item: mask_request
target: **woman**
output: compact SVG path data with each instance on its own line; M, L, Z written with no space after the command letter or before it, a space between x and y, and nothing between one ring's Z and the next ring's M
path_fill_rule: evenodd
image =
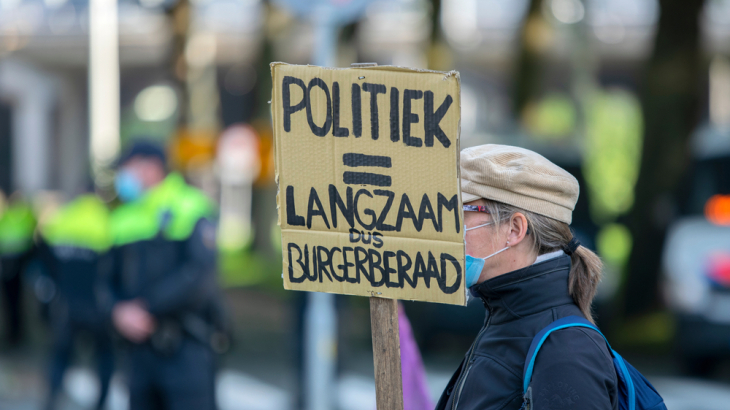
M471 295L482 300L487 311L485 324L446 388L436 408L454 410L520 409L525 401L522 386L522 375L527 353L534 336L553 321L571 315L580 316L592 321L591 304L601 277L602 264L599 258L574 238L569 227L579 192L578 182L572 175L536 153L521 148L497 145L485 145L463 150L461 154L461 183L464 206L465 238L467 259L466 278ZM573 327L553 332L542 347L536 361L528 395L532 410L557 409L618 409L617 378L607 346L601 335L593 330Z

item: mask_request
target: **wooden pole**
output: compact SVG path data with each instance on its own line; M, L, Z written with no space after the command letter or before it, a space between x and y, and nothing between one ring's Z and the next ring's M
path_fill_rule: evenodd
M403 410L403 395L398 314L398 307L397 300L370 297L370 309L375 376L377 410Z
M404 406L403 401L402 373L401 364L398 313L398 300L370 297L371 330L373 347L377 410L403 410ZM377 63L353 63L351 67L370 67L377 66Z

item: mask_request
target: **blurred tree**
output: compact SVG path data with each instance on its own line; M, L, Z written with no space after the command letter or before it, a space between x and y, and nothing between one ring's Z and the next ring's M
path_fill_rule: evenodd
M168 58L168 62L171 74L170 78L174 82L179 93L179 110L180 114L178 118L179 124L186 124L187 122L189 96L185 85L185 81L187 74L187 65L185 57L185 51L190 23L190 4L189 0L177 0L172 6L167 9L167 15L170 20L172 31L172 46Z
M431 15L430 13L431 21L431 27L432 27L430 39L432 44L438 43L440 36L440 26L439 22L440 18L441 0L431 0Z
M427 54L428 66L429 69L440 71L446 71L455 69L453 51L444 36L440 22L441 16L441 0L431 0L431 8L430 12L431 28L430 42Z
M11 132L12 126L11 121L12 113L11 106L5 102L0 102L0 192L9 195L12 191L12 168L11 155L12 149Z
M619 89L610 89L593 92L585 109L586 121L584 144L583 173L586 179L592 220L600 225L610 223L630 211L634 203L634 189L636 185L641 159L641 152L643 128L643 120L639 99L631 92Z
M520 119L526 106L530 100L534 100L538 96L541 78L540 73L543 45L540 40L541 35L546 25L542 12L542 0L531 0L528 12L520 33L520 48L516 65L513 86L513 98L512 105L514 118Z
M264 29L264 33L260 58L254 63L256 72L257 82L254 89L255 97L255 110L254 119L259 119L271 122L271 108L270 103L272 86L270 62L276 61L274 54L273 36L277 33L272 33L272 27L278 28L278 25L272 23L273 16L273 6L269 0L264 3L265 9L263 12L265 20Z
M681 180L689 164L688 142L693 129L697 127L701 87L702 64L700 38L700 14L704 4L704 0L660 0L660 15L653 53L645 69L642 84L642 109L645 119L644 138L639 176L635 189L635 203L628 221L635 245L629 261L629 272L624 289L623 315L629 317L646 313L660 305L658 285L661 254L667 227L673 216L674 200Z

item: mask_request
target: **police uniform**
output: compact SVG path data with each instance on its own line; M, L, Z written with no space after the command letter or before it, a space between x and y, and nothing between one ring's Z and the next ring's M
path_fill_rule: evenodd
M63 375L69 364L73 351L74 342L78 335L85 334L93 340L101 389L97 405L98 410L103 407L114 368L113 346L108 318L101 309L102 281L111 267L108 252L111 245L110 218L109 211L103 202L94 195L83 195L68 204L54 214L41 227L38 253L48 275L55 285L57 292L50 309L50 319L54 340L49 375L49 391L48 408L53 408L55 399L61 387Z
M181 175L173 173L138 200L122 205L113 212L112 221L114 268L108 284L114 301L140 300L155 320L156 328L149 340L140 344L128 343L130 408L135 409L206 410L215 408L214 379L214 353L211 347L219 305L217 296L215 230L210 218L213 214L214 206L204 193L186 184Z
M6 313L6 322L8 326L7 338L11 345L18 345L22 334L22 273L32 254L33 246L33 235L37 224L30 205L24 202L17 202L10 205L0 217L0 276L2 283L4 306Z

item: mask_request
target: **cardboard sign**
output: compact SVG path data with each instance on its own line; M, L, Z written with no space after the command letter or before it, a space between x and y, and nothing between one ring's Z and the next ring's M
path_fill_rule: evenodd
M458 172L460 117L460 88L458 72L419 71L387 66L339 69L272 63L273 89L272 108L278 188L277 203L282 236L284 283L286 289L324 292L465 305L463 220Z

